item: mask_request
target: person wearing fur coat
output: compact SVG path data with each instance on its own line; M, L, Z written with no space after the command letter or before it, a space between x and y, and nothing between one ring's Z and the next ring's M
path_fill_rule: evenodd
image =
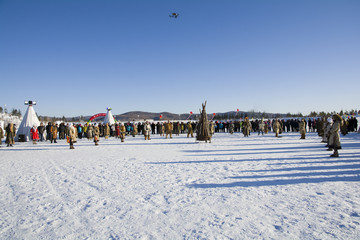
M104 128L104 133L105 139L108 139L110 135L110 127L108 123L107 122Z
M121 122L120 127L119 131L120 129L120 134L121 142L124 142L126 134L126 128L124 124L122 123Z
M145 140L150 140L151 128L151 126L149 122L147 120L144 126L143 132L145 137Z
M6 139L5 143L7 144L7 147L12 147L15 142L14 143L15 133L15 129L13 123L9 123L5 130L6 134Z
M168 137L169 134L171 139L172 137L173 127L173 123L169 121L166 123L166 140Z
M333 154L329 157L339 157L338 150L339 149L341 149L340 135L339 133L340 129L343 124L343 121L340 115L336 114L332 116L333 122L333 123L330 130L329 137L329 143L328 145L329 149L328 149L329 151L334 150Z
M275 137L279 137L279 134L281 130L281 126L280 122L276 119L277 120L274 120L273 126L273 130L275 133Z
M137 134L138 136L138 128L136 124L134 123L133 122L132 135L134 138Z
M70 149L74 149L74 145L73 145L77 140L76 131L75 127L71 124L69 128L69 139Z
M95 124L93 129L94 135L94 140L95 146L99 145L98 143L100 139L100 131L99 127Z
M306 129L306 123L304 119L302 119L299 124L299 129L301 136L300 140L301 139L305 139Z

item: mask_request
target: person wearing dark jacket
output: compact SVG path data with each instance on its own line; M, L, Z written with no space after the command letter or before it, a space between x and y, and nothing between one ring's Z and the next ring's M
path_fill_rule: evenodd
M41 141L41 143L44 139L45 125L44 127L43 123L40 123L40 126L37 127L39 135L39 141Z

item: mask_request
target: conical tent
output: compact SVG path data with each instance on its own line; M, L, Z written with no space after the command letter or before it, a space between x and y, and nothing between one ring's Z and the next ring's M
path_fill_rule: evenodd
M107 113L105 117L103 122L104 124L108 123L110 125L115 124L115 121L113 116L111 112L111 108L107 108Z
M40 121L39 121L37 116L34 110L32 105L29 105L27 110L19 127L15 138L16 141L29 141L31 138L30 129L35 125L37 128L40 124Z

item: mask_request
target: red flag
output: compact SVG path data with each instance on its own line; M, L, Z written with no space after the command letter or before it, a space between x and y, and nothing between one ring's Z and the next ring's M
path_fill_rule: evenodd
M189 117L186 119L186 121L190 118L193 113L191 110Z
M160 119L164 116L160 115Z

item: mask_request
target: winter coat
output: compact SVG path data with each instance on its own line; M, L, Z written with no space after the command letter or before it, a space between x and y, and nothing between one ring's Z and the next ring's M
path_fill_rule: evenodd
M259 124L259 129L258 130L262 132L263 132L265 128L265 124L262 120Z
M173 129L173 124L170 122L169 121L166 125L166 132L167 134L172 133Z
M334 123L332 125L330 130L329 143L329 148L337 149L341 149L340 136L339 132L341 127L343 123L342 119L341 119L340 115L337 114L333 116Z
M39 133L38 129L33 127L33 128L30 129L31 136L32 140L39 140Z
M214 122L210 122L210 134L213 135L214 135L215 131L215 126Z
M134 136L138 134L138 130L136 125L133 125L133 132L132 133Z
M107 123L104 128L104 136L110 136L110 127Z
M151 125L148 123L147 122L144 126L143 132L145 136L150 136L151 130Z
M93 126L89 125L87 129L87 138L91 139L93 136Z
M121 125L120 128L120 132L125 135L126 131L126 127L123 125Z
M14 144L15 130L14 126L12 125L14 124L9 124L6 128L6 139L5 143L10 144Z
M0 126L0 143L1 145L1 140L4 136L4 132L2 128Z
M100 138L100 131L99 126L98 128L97 126L93 128L94 134L94 142L98 142Z
M120 126L117 124L115 124L115 136L118 137L120 136Z
M76 142L77 141L76 132L76 131L75 127L71 125L69 128L69 138L70 138L72 142Z
M306 132L306 125L305 120L302 120L299 124L299 128L300 134L305 134Z
M244 136L249 136L251 129L251 124L247 118L244 122L243 128L243 132Z
M55 124L53 124L50 129L51 133L52 133L52 137L53 139L57 139L58 128L57 128Z
M274 120L273 127L273 131L278 134L279 134L279 133L281 130L281 126L280 122L276 120L275 122Z
M44 134L45 128L44 126L40 125L39 127L38 125L38 129L37 127L39 134Z

